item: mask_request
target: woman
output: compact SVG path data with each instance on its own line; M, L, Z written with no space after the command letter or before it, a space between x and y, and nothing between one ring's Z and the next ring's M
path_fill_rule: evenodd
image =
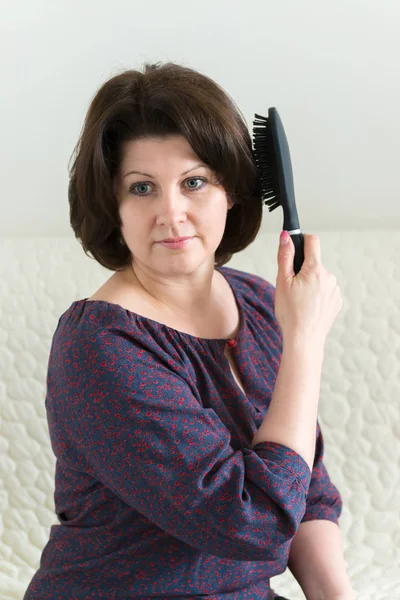
M53 340L48 369L46 405L52 447L56 458L55 505L59 524L53 526L38 569L25 595L25 600L104 598L111 599L146 598L276 599L268 581L289 566L310 600L352 597L343 564L338 521L342 505L340 494L330 480L323 463L323 442L317 415L324 342L342 303L336 279L321 266L318 236L305 236L306 259L301 273L294 278L292 241L279 247L277 289L260 277L222 266L254 240L261 224L262 207L248 129L236 106L214 81L190 69L170 63L145 66L144 72L127 71L110 79L99 89L90 106L71 169L69 192L71 224L85 251L114 273L90 298L77 301L61 316Z

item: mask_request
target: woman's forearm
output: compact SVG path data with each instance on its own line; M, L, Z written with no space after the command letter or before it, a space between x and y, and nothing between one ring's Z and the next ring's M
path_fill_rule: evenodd
M265 441L270 441L282 444L292 449L302 456L312 471L315 452L316 434L316 427L324 351L323 346L317 345L307 345L295 337L283 346L281 361L273 395L268 410L260 427L256 433L252 442L252 448L258 443Z
M291 545L289 556L288 567L298 582L308 600L332 600L336 598L351 600L355 598L346 571L344 559L341 533L339 527L333 522L325 520L314 520L301 523Z

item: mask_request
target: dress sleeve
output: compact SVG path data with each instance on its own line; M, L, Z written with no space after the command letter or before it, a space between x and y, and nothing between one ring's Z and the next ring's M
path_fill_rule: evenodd
M311 481L306 501L306 511L301 522L312 520L330 520L337 524L342 511L342 499L338 490L331 481L328 473L323 461L324 451L324 442L323 437L319 423L317 421L316 445L316 449L313 466Z
M230 444L230 433L213 409L202 407L192 392L190 386L163 358L143 347L140 342L123 329L114 326L53 347L53 358L49 366L46 407L53 452L72 468L85 471L106 486L117 496L160 528L188 545L216 556L237 560L275 560L288 550L306 509L306 498L312 472L301 456L291 449L277 443L263 442L251 449L234 450Z

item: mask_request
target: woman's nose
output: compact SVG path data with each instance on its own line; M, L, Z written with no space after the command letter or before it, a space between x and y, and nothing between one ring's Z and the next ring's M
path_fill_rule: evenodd
M183 195L175 191L168 191L160 194L160 200L157 206L157 224L169 224L175 222L180 222L186 220L187 200Z

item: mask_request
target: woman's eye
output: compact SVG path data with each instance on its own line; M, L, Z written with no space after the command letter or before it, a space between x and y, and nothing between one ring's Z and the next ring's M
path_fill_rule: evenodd
M203 184L207 183L206 182L206 179L201 177L195 177L185 180L189 182L198 181L203 182ZM199 186L194 186L196 187L189 186L189 189L200 189L204 187L204 185L201 185Z
M130 192L131 192L136 195L142 196L148 194L140 193L143 192L143 188L145 188L151 184L148 183L139 183L132 185L130 188ZM142 190L139 189L142 188Z
M138 196L147 196L146 189L147 187L152 185L151 183L143 182L138 183L134 184L130 187L130 192ZM187 186L189 190L193 190L195 191L203 188L207 180L202 177L193 177L186 180L184 182L202 182L202 185L197 185L197 183L194 185L189 185Z

